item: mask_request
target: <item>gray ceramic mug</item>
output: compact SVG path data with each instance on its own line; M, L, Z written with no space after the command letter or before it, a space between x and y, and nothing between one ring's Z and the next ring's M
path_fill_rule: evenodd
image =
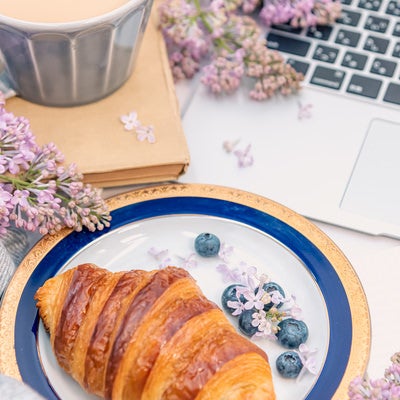
M0 15L0 90L9 94L15 93L26 100L48 106L74 106L89 103L105 97L119 88L131 75L150 13L153 0L128 0L126 4L106 14L76 22L54 23L40 23L23 21Z

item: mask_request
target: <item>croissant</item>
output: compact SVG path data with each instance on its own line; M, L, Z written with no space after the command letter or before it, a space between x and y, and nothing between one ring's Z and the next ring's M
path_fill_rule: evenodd
M176 400L267 400L275 398L270 366L265 352L249 340L237 333L235 329L215 303L208 300L188 272L182 268L172 267L151 271L136 270L114 273L90 263L80 265L46 281L35 295L40 316L50 336L51 345L59 365L77 381L86 391L107 399Z

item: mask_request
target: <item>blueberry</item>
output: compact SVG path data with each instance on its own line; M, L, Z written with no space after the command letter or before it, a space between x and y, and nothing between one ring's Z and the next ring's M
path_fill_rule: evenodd
M299 356L296 352L292 351L287 351L278 356L276 362L276 366L278 371L283 377L288 378L296 378L299 374L302 368L303 368L303 364Z
M268 293L270 293L274 291L279 291L280 294L284 297L285 297L285 293L281 286L278 284L274 282L268 282L263 285L263 290ZM264 311L267 311L271 309L274 304L274 303L271 302L264 305ZM283 303L280 303L274 306L278 307L277 308L281 307ZM258 287L255 292L257 293L258 289Z
M235 309L228 306L228 301L239 301L239 299L237 296L236 288L240 286L240 287L244 287L244 285L238 284L232 284L226 288L222 294L221 298L221 302L224 309L230 313L231 313L236 310ZM240 301L244 303L245 299L243 295L240 295Z
M292 349L297 348L308 339L308 329L306 324L302 321L293 319L294 318L289 318L281 321L278 325L279 330L276 335L280 344L287 348Z
M201 256L206 257L211 257L217 255L219 251L220 247L220 242L219 238L215 235L211 233L206 233L206 232L198 235L195 240L195 249L197 253Z
M258 330L258 327L253 326L252 323L253 318L252 315L258 310L253 309L249 310L243 310L239 317L238 324L240 331L245 335L249 337L253 336Z

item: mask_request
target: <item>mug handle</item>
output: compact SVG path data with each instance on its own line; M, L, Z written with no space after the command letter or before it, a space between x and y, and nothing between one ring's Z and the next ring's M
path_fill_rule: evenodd
M17 95L17 94L13 87L4 63L0 53L0 92L2 92L5 98L6 99Z

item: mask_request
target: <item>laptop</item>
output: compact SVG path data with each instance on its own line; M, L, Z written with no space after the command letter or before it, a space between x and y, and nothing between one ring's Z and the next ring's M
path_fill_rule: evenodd
M269 48L278 50L295 69L304 73L303 87L298 94L257 102L249 98L249 88L243 87L231 96L214 96L197 80L187 84L176 84L182 112L183 125L191 154L191 163L181 181L217 184L234 187L260 194L284 205L309 218L371 234L400 238L400 2L393 0L342 0L342 16L333 26L298 30L284 25L272 27L266 34Z

